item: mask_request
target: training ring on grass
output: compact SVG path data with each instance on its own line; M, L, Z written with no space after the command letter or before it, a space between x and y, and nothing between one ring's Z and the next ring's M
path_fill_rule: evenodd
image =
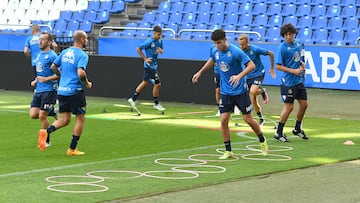
M160 165L169 166L187 166L198 165L202 165L208 163L204 160L195 160L179 158L159 158L154 161L154 162ZM164 163L160 161L182 161L186 162L184 161L190 162L188 161L195 162L200 162L198 163L186 163L182 164L168 163Z
M199 177L199 173L193 172L194 171L180 170L165 170L163 171L150 171L144 172L144 176L153 178L164 179L173 179L178 180L187 179L191 179ZM153 174L156 173L184 173L191 174L192 176L174 177L167 176L151 175L149 174Z
M46 181L52 183L65 184L69 183L82 184L91 184L100 183L104 181L104 178L102 177L87 176L75 175L63 175L59 176L54 176L48 177L47 176ZM60 179L62 178L68 178L75 179L73 178L90 179L96 179L98 180L84 182L80 182L72 181L74 180L68 182L66 181L56 181L52 179Z
M96 184L88 183L59 183L61 184L56 184L48 186L47 189L53 191L57 192L70 193L91 193L104 192L110 189L106 186ZM57 187L62 187L64 186L81 186L83 189L83 185L84 186L98 187L100 189L96 190L73 190L57 189Z
M211 165L194 165L192 166L177 166L172 168L172 170L179 171L190 171L195 172L200 174L201 173L207 174L214 173L222 173L226 171L226 168L222 167L223 166ZM221 169L217 171L213 170L214 171L200 170L184 169L185 168L210 168Z
M99 171L92 171L85 174L91 177L98 178L111 179L115 180L114 179L120 180L118 179L129 179L142 177L144 174L141 172L135 171L117 170L103 170ZM124 173L135 174L135 175L127 177L108 177L106 176L92 175L96 173Z
M200 161L215 162L231 162L239 160L239 157L235 156L232 158L227 159L223 160L217 159L210 159L204 160L206 159L198 159L193 157L197 157L200 156L215 157L219 157L222 155L212 154L192 154L194 155L190 155L188 158L192 160Z

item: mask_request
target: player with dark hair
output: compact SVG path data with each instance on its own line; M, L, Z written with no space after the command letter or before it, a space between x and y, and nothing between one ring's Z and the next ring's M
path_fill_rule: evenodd
M241 49L232 44L227 44L226 37L224 30L219 29L212 32L211 38L216 48L212 50L211 57L212 65L217 63L219 67L220 81L220 99L219 106L221 121L221 131L225 147L225 152L219 159L227 159L234 156L231 148L229 124L230 114L234 110L234 106L238 106L242 114L244 120L252 129L257 135L259 139L262 152L263 155L267 155L269 150L267 145L266 138L264 137L259 124L256 120L254 120L251 114L251 103L248 92L245 76L251 72L255 67L254 63L251 60ZM197 82L201 74L195 74L192 79L193 83Z
M56 103L57 92L57 75L52 72L51 65L57 56L57 55L54 51L50 49L51 43L52 41L50 33L43 33L40 35L39 46L41 51L35 59L34 62L35 63L36 77L31 83L32 86L36 86L35 93L32 100L30 109L29 114L32 119L40 119L42 129L46 129L50 124L48 120L49 111L53 110ZM48 137L46 141L46 147L50 146L50 137Z
M242 50L248 55L255 65L255 69L246 76L247 80L247 84L250 89L250 98L254 109L259 118L260 125L263 125L265 121L262 114L261 107L258 101L257 96L261 94L263 99L263 104L267 104L269 100L269 97L267 93L265 88L262 87L262 83L264 79L265 75L265 68L261 60L260 56L263 55L265 56L268 55L270 59L270 68L269 72L274 79L276 76L274 69L274 55L272 51L260 47L249 43L247 34L241 34L238 39L239 45Z
M280 87L281 95L281 99L284 104L283 108L281 112L277 130L275 134L274 139L284 142L288 141L285 134L283 133L283 129L288 118L294 107L294 100L298 101L299 106L296 117L295 129L291 133L305 140L310 139L305 134L304 130L302 130L302 121L308 105L307 98L307 92L305 86L304 87L305 73L304 44L294 37L297 33L297 31L293 25L289 23L282 26L280 32L281 36L286 40L281 43L278 49L275 61L277 70L282 71L281 83Z
M136 88L133 96L128 99L129 105L130 103L131 108L136 108L136 102L135 102L140 94L145 88L151 84L153 84L153 88L152 93L154 101L154 108L162 112L166 110L159 102L159 97L160 93L159 92L161 84L160 78L158 72L158 54L164 54L163 47L163 41L161 40L162 32L162 28L159 26L155 26L153 29L153 36L146 40L135 49L139 55L144 61L144 73L143 80ZM144 54L142 50L145 50L145 54Z
M51 67L54 73L59 76L61 75L58 89L59 111L61 115L60 119L56 121L46 129L41 129L39 132L39 138L38 142L41 150L45 150L45 140L52 132L68 125L71 120L71 114L75 114L75 119L76 119L72 134L72 139L69 148L65 154L69 156L74 155L84 155L85 153L78 150L77 145L83 130L85 122L86 105L86 101L84 89L92 87L92 83L88 79L85 71L87 67L89 57L83 50L86 46L88 41L86 32L80 30L74 31L74 46L68 48L62 51L60 55L55 60Z

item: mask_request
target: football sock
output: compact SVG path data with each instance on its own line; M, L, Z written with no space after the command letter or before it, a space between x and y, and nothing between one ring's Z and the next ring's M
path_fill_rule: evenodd
M265 139L262 133L258 135L259 141L260 143L261 141L261 143L265 141Z
M302 121L296 121L295 130L297 131L301 131L301 125Z
M135 101L136 101L138 96L139 96L139 93L135 92L132 97L132 100Z
M72 137L73 137L70 145L70 149L74 150L74 148L75 150L77 145L79 138L80 140L80 136L73 135Z
M153 96L155 105L158 105L159 103L159 97L154 97Z
M230 141L231 140L227 141L224 142L226 151L233 151L231 149L231 145Z
M286 123L280 123L279 121L277 129L277 133L278 135L282 135L283 133L283 128L285 124Z

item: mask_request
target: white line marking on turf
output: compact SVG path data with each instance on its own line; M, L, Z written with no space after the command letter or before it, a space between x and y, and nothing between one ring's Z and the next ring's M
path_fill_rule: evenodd
M0 178L14 176L18 176L31 174L44 172L61 170L70 168L81 167L91 165L107 163L122 161L134 159L145 158L155 156L165 155L174 153L187 152L197 150L219 147L221 145L212 145L210 146L206 146L188 149L182 149L171 151L152 154L143 155L113 159L101 161L84 163L71 165L47 168L37 169L26 171L14 172L12 173L0 174ZM236 142L232 144L239 144L252 143L255 141L246 141L244 142Z

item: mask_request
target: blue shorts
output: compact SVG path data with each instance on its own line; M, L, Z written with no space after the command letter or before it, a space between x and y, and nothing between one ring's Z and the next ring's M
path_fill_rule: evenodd
M43 92L35 93L35 95L34 95L31 103L31 107L37 107L41 109L39 110L44 110L48 111L48 110L53 108L56 103L57 92L55 91L46 91L48 92Z
M86 112L86 102L85 93L84 91L80 91L79 93L75 95L69 96L58 95L59 105L59 111L60 113L65 112L71 112L71 113L76 115L81 114L85 114Z
M294 103L294 101L295 99L300 100L307 100L307 93L306 88L305 88L303 83L300 83L300 84L293 86L286 86L282 85L280 86L281 96L281 101L285 103Z
M214 78L213 78L215 86L215 88L220 88L220 74L218 74L214 73Z
M143 79L144 81L148 81L152 84L157 84L161 83L160 78L156 69L146 68L144 70L144 75Z
M221 94L220 97L219 107L220 113L229 112L233 112L234 110L235 105L239 108L242 113L243 114L247 114L251 113L252 107L248 92L247 90L245 93L238 95L234 96L226 95Z
M249 88L252 88L250 87L254 84L260 86L261 86L264 79L264 74L261 76L260 76L252 78L247 79L246 82Z

